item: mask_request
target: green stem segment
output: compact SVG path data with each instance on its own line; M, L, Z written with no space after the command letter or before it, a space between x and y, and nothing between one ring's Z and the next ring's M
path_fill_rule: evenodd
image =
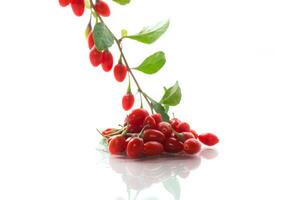
M121 43L122 40L117 39L117 38L109 28L104 22L103 20L96 11L95 8L94 4L92 0L90 0L91 8L92 9L93 9L97 16L96 20L99 19L101 23L105 24L105 25L108 30L112 35L117 45L120 52L120 55L124 62L127 68L127 70L130 75L134 81L138 89L138 92L140 92L148 104L151 110L152 115L154 112L154 110L152 104L150 100L146 94L142 89L136 78L133 73L128 63L123 51Z

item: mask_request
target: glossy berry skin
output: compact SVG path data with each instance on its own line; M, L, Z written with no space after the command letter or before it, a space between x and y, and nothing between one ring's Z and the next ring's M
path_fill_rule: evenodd
M117 64L114 68L114 75L115 79L119 82L123 82L125 80L127 73L127 67L122 64Z
M161 114L157 113L155 114L150 115L154 118L154 119L157 125L161 122L162 122L162 119Z
M126 111L130 110L133 106L135 101L134 95L130 92L123 96L122 101L122 106L125 111Z
M102 52L98 51L95 47L93 47L90 52L89 56L91 64L95 67L97 67L101 64L102 60Z
M190 132L190 125L186 122L182 122L180 123L179 123L175 130L178 132Z
M143 127L142 123L141 125L128 124L127 131L130 133L140 133L143 128Z
M112 69L113 65L113 57L110 51L106 50L104 52L103 50L102 57L102 67L105 72L109 72Z
M175 118L174 118L170 120L170 123L172 127L174 130L178 128L177 127L181 122L179 119Z
M94 46L93 32L91 31L88 36L88 43L89 49L92 49Z
M101 0L97 0L94 6L97 13L101 16L106 17L110 16L110 9L107 3Z
M183 144L179 141L173 137L169 137L171 138L166 139L164 146L164 150L169 153L178 153L182 151L183 149Z
M151 116L147 116L144 121L143 125L145 128L146 129L155 129L157 127L155 119Z
M180 133L176 133L176 138L182 142L184 142L189 139L191 138L195 138L193 134L190 132L184 132Z
M59 0L59 4L63 7L65 7L69 5L70 4L70 0Z
M185 141L183 147L184 145L184 151L189 154L194 154L198 153L201 149L201 145L199 141L196 139L192 138L190 139L189 139Z
M141 108L133 110L128 116L127 115L126 122L128 126L128 132L135 133L137 133L141 131L142 130L144 121L147 116L149 116L149 114L147 110Z
M136 138L132 138L128 143L126 150L127 156L131 158L135 158L139 157L143 154L144 148L144 143L142 139L140 138L134 137Z
M112 154L119 154L125 151L126 144L124 136L120 135L116 136L112 137L112 138L109 143L109 152Z
M73 12L76 16L82 16L84 12L85 7L85 3L84 0L70 0L70 2Z
M144 137L143 135L144 142L152 141L156 141L160 143L164 143L166 138L165 139L165 135L161 132L157 130L153 129L148 129L144 131Z
M162 132L165 136L167 138L171 137L173 132L171 124L170 124L167 122L160 122L158 125L158 130Z
M198 139L204 144L208 146L212 146L218 143L219 141L218 137L215 135L211 133L205 133L207 134L202 134L198 136Z
M150 156L154 156L162 154L162 153L164 150L163 145L161 143L154 141L149 141L144 144L144 155Z

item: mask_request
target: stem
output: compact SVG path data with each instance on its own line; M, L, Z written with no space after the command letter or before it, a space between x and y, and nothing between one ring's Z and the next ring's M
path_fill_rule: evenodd
M148 97L144 91L142 89L136 78L133 73L128 63L123 51L121 43L122 40L118 40L117 38L109 28L104 22L103 20L96 11L94 5L93 1L91 0L90 1L91 7L95 12L101 23L105 24L106 27L111 34L112 34L113 38L117 45L120 52L120 54L125 64L130 75L133 79L137 87L139 92L141 93L148 104L151 110L152 115L154 113L152 104L151 103Z

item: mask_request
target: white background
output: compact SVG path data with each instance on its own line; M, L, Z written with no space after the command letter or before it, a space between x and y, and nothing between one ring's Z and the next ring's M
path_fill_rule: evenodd
M199 133L210 131L217 134L222 142L216 146L217 158L208 160L201 158L201 164L190 172L185 166L195 159L198 164L199 157L172 162L172 157L161 162L153 161L135 162L127 161L132 175L157 182L139 192L137 199L158 200L174 199L172 194L182 200L211 199L299 199L299 170L300 98L299 94L300 40L300 2L295 0L258 0L246 1L236 0L186 1L156 0L133 0L130 5L123 7L107 0L111 8L112 16L105 21L117 35L123 27L133 34L143 27L170 18L171 25L167 33L158 41L151 46L125 40L124 48L130 64L135 67L147 56L159 50L166 51L167 64L157 75L147 76L137 73L143 89L157 99L162 95L162 86L170 86L178 79L184 94L181 105L173 110L178 117L190 123ZM120 106L121 98L128 85L116 83L111 73L105 73L99 68L94 68L89 64L87 44L83 34L88 18L88 13L80 18L74 16L70 8L61 8L56 0L50 1L29 0L25 1L1 1L0 16L1 31L0 45L0 200L25 199L61 199L118 200L127 199L126 183L122 179L122 175L111 169L108 160L124 169L124 160L112 158L96 150L100 138L94 128L106 128L121 123L125 115ZM181 168L176 173L191 173L187 178L178 177L181 194L171 193L164 189L161 179L156 177L156 169L168 165ZM169 167L158 172L168 178ZM149 167L148 176L138 168ZM114 47L115 58L119 55ZM129 193L137 193L130 189Z

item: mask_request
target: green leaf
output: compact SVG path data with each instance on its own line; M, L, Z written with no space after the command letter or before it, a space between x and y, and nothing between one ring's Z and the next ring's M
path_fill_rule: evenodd
M144 60L142 64L139 65L136 69L140 71L145 73L146 74L153 74L157 72L163 67L166 62L166 60L164 52L160 51L159 51L148 57Z
M160 102L167 105L171 106L175 106L179 104L181 100L181 96L182 96L180 87L178 83L178 81L176 81L175 85L171 87L166 90Z
M159 103L157 102L153 102L152 100L151 104L152 102L153 107L156 112L161 114L163 121L169 122L170 118L166 111L165 112L165 108Z
M128 36L126 37L143 43L150 44L154 42L162 36L167 30L169 26L169 20L162 22L154 26L150 27L146 27L141 31L138 34L134 35Z
M114 38L112 34L103 23L99 23L95 24L93 33L94 41L96 47L98 51L104 50L112 46L114 42Z
M159 103L154 100L148 96L148 97L150 100L154 110L158 113L160 113L162 117L163 121L169 122L170 117L169 116L165 110L165 108Z
M121 5L125 5L131 2L129 1L131 0L112 0L115 2Z
M163 104L163 108L164 107L166 113L170 112L169 111L170 106L165 104Z
M180 198L181 193L181 189L180 184L178 180L175 176L173 176L167 179L168 180L163 181L163 185L166 190L174 197L174 200L179 200Z

